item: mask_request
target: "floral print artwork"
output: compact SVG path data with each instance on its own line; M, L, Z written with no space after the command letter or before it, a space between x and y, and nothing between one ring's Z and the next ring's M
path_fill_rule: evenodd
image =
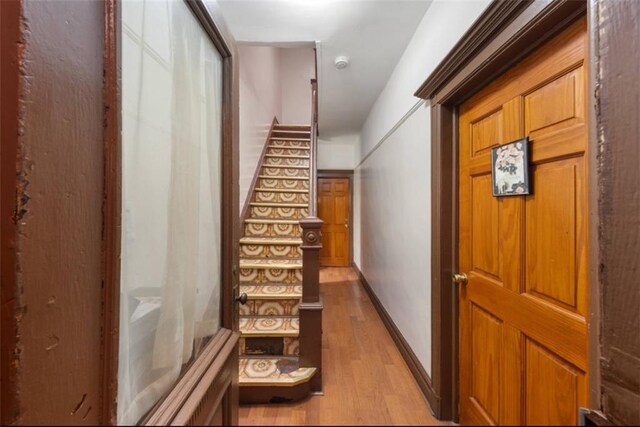
M528 163L528 137L494 148L492 153L493 196L522 195L529 194Z

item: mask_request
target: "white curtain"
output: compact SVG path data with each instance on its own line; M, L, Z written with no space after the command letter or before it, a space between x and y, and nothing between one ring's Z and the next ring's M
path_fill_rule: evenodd
M220 315L220 251L222 58L183 0L125 0L122 9L122 155L123 169L120 337L118 388L118 424L135 424L169 391L178 378L183 367L194 355L194 343L218 332Z

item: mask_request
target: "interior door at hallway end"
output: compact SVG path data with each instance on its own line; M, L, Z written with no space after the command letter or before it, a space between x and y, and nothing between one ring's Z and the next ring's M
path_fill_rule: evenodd
M468 283L459 285L460 320L460 421L464 424L576 425L579 408L588 406L587 267L588 238L587 159L588 138L586 89L587 47L586 21L582 18L511 69L459 108L459 270L468 275ZM530 196L493 197L492 192L491 148L525 137L530 138Z
M350 262L350 232L349 228L350 214L350 178L318 178L318 217L323 220L322 233L322 248L320 254L320 260L321 266L348 266Z

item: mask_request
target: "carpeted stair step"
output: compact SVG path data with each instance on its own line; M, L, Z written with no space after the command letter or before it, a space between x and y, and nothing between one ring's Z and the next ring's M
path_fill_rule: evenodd
M262 284L271 283L294 284L302 283L302 261L300 258L290 259L250 258L240 258L240 284Z
M269 153L265 154L266 159L267 158L271 158L276 159L280 158L285 159L297 159L306 160L310 159L310 155L290 154L272 154Z
M284 236L291 237L300 237L302 233L298 220L266 219L260 219L250 218L245 220L244 233L245 237L280 237Z
M290 203L301 203L308 204L309 198L308 190L303 189L301 190L273 189L257 189L255 192L255 202L267 202Z
M271 218L276 219L285 219L298 220L308 216L308 204L300 204L261 202L252 202L250 205L250 218L261 219Z
M292 285L284 285L280 284L266 283L267 284L253 285L244 284L240 286L240 293L246 293L249 301L259 299L263 300L298 299L302 297L302 284Z
M245 237L240 240L240 256L243 258L251 258L260 257L271 258L298 257L303 256L300 247L302 241L300 238L292 237Z
M240 317L240 332L242 337L297 337L299 334L299 318L296 316L250 316L250 317Z
M299 368L297 358L277 358L255 357L240 357L239 383L241 387L254 386L264 386L291 387L309 381L316 372L316 368Z

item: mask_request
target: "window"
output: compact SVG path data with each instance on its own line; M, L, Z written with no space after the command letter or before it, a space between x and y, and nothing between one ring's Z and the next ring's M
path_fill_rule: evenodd
M122 147L122 206L120 324L118 381L118 424L135 424L171 389L188 363L196 357L210 337L220 329L221 249L222 57L186 3L181 0L125 0L121 4Z

